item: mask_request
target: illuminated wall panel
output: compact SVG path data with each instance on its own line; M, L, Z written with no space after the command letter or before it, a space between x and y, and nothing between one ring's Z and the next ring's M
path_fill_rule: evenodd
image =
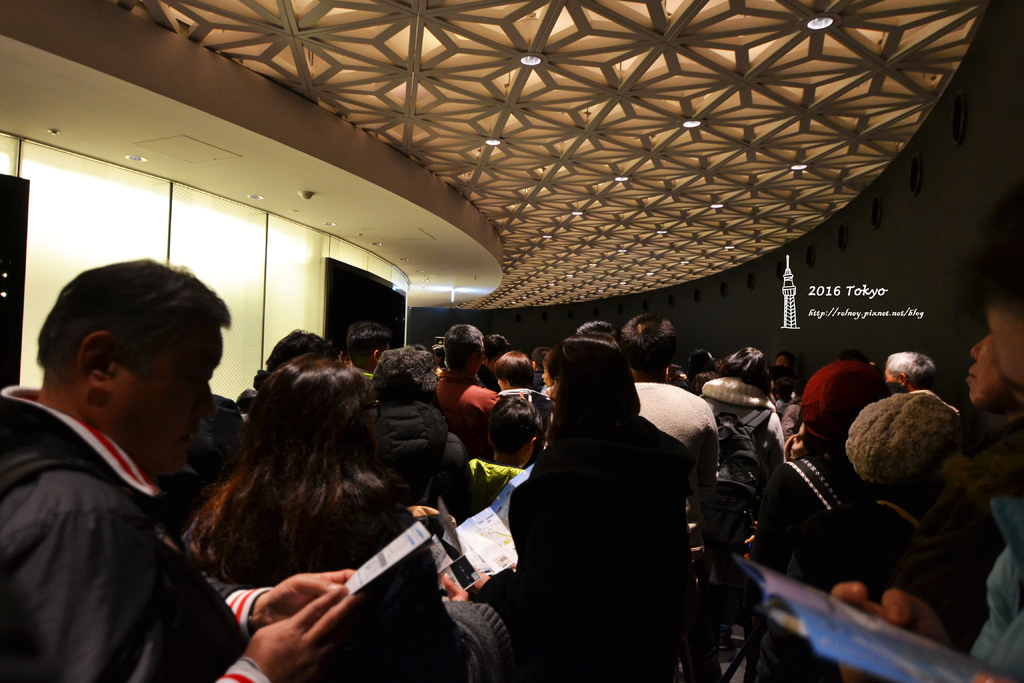
M16 138L0 135L0 174L12 175L13 176L17 175L19 142Z
M215 371L211 385L213 392L233 399L251 385L252 379L263 363L263 341L264 277L267 213L180 185L175 185L173 193L170 247L170 264L187 266L227 303L232 317L231 329L224 333L224 349L221 363Z
M275 216L270 216L268 223L264 347L263 361L269 354L275 344L292 330L300 329L323 334L325 307L325 258L330 254L330 236Z
M30 192L21 373L21 384L39 386L43 374L35 363L38 333L59 292L67 282L84 270L119 261L143 258L166 261L170 183L162 180L46 147L26 142L22 146L21 175L30 181Z

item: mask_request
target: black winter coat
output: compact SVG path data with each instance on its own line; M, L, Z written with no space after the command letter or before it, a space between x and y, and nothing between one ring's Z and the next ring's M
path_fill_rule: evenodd
M372 412L378 439L379 454L384 463L401 475L411 489L409 504L436 507L438 498L442 496L450 513L460 522L468 517L471 505L472 481L465 447L456 435L449 431L443 414L437 409L419 401L410 403L394 402L380 402Z

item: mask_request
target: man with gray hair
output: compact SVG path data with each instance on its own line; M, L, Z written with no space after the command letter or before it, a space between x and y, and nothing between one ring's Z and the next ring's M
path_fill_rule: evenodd
M477 385L476 375L484 360L484 338L480 330L471 325L457 324L448 329L444 338L445 363L448 368L442 371L437 388L438 404L448 423L449 429L463 441L471 458L493 460L493 453L488 440L488 424L491 410L498 400L496 392Z
M931 390L936 372L936 365L930 357L920 353L907 351L893 354L887 360L885 370L885 380L894 394L898 393ZM895 389L896 385L902 389Z

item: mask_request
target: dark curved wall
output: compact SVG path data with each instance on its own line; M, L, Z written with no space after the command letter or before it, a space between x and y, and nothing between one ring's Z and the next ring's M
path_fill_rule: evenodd
M847 348L859 348L881 365L892 351L917 350L935 358L940 371L935 390L954 406L969 407L964 379L970 365L969 350L985 331L966 311L964 266L968 255L977 248L985 220L1004 195L1024 179L1024 121L1021 117L1024 81L1024 1L993 0L960 69L920 129L889 167L859 196L817 228L783 248L718 275L652 292L572 305L492 311L487 319L478 314L474 322L486 332L502 332L515 347L529 352L534 346L551 345L574 331L579 324L598 317L620 325L646 309L667 316L678 330L681 363L692 348L703 347L720 357L748 344L772 354L785 348L798 354L798 367L806 376ZM799 330L783 329L783 298L776 266L789 254L795 281ZM435 309L412 309L408 339L444 334L443 315ZM809 310L833 310L920 311L924 317L878 317L860 320L844 317L812 318ZM953 140L954 99L959 94L967 109L966 132L959 146ZM888 290L873 299L848 294L848 286ZM917 195L911 191L911 167L915 156L920 159L921 181ZM810 296L810 287L840 286L842 296ZM882 205L879 226L872 226L872 203L877 197ZM838 248L840 226L849 233L845 250ZM817 254L812 267L806 261L809 247Z

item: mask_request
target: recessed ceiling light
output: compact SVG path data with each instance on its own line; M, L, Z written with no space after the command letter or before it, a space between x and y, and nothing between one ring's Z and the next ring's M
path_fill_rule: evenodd
M629 180L629 176L616 176L614 181L621 182L625 182Z
M325 222L324 225L330 227L336 226L336 223L334 222Z
M793 164L790 168L794 171L799 171L808 168L808 166L809 165L800 163L801 164Z
M623 285L627 285L628 283L629 282L623 281L618 284Z
M688 128L696 128L702 126L702 121L696 119L692 119L683 122L683 127Z
M823 15L809 19L806 23L807 28L813 30L823 30L833 25L836 20L832 17Z
M731 250L735 249L735 246L730 245L723 247L727 250Z
M571 274L569 274L564 277L568 278L572 278L574 276Z
M619 248L618 253L627 253L627 250L625 249L620 249Z
M148 160L147 158L137 155L125 155L125 159L136 162L147 162Z
M656 234L662 235L667 234L668 231L664 230L659 230L655 232L657 233Z
M374 242L370 244L373 246L382 246L382 243L380 242Z
M261 200L265 198L261 195L255 194L252 194L248 195L248 198L255 200Z
M492 146L497 146L501 144L503 142L499 139L495 138L491 138L486 140L485 141L486 144Z
M725 205L720 203L710 204L710 208L715 209L720 209L724 207L724 206Z
M582 211L573 211L572 214L574 216L580 216L584 215L584 212Z
M552 235L543 235L543 238L546 239L552 239Z
M402 261L408 261L411 259L404 257L399 259Z
M425 273L425 271L423 270L418 270L415 272L420 273Z
M58 129L54 128L49 128L46 132L54 136L58 135L62 132Z
M593 267L599 265L596 263L592 263L588 264L589 266Z
M543 57L540 55L531 53L527 53L522 55L519 60L523 65L528 66L536 66L540 64L544 61Z
M690 262L688 261L681 261L681 265L689 265Z

